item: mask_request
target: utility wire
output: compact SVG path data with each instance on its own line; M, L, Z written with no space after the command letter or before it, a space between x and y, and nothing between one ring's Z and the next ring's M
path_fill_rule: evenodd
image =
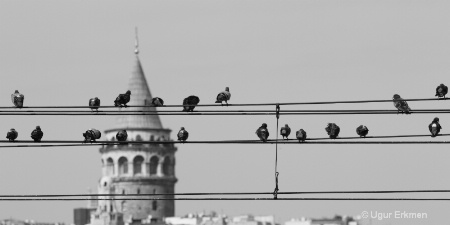
M251 200L293 200L297 201L301 200L306 201L364 201L450 201L450 198L276 198L278 199L272 198L103 198L97 200L108 200L112 201L117 200L146 200L144 201L153 200L173 200L177 201L184 200L189 200L193 201L198 200L204 201L205 200L215 200L213 201L224 200L228 201L231 200L242 200L246 201ZM0 198L0 201L81 201L92 200L91 198Z
M210 192L206 192L204 193L166 193L144 194L57 194L49 195L51 194L43 195L0 195L0 198L32 198L69 197L115 197L138 196L143 196L147 197L156 196L205 196L230 195L272 195L274 192L216 192L218 193ZM294 195L317 194L381 194L404 193L449 193L450 190L386 190L380 191L313 191L291 192L278 192L278 195Z
M358 144L450 144L450 141L309 141L307 142L279 142L279 144L298 144L302 145L315 144ZM232 142L228 141L191 141L189 142L187 141L182 143L176 142L172 142L170 143L185 144L277 144L274 142L269 142L251 141L253 142L243 141L239 142L239 141ZM98 145L117 145L115 144L106 144L95 143L91 144L80 144L66 145L62 144L46 145L38 144L40 145L1 145L0 148L4 148L27 147L66 147L71 146L86 147ZM116 144L120 146L122 144Z
M82 113L69 112L65 111L53 112L50 113L46 112L40 112L36 111L34 112L0 112L0 116L3 115L23 116L24 115L29 116L33 115L38 116L113 116L136 115L149 115L172 116L190 116L209 115L216 116L220 115L224 116L229 115L249 115L253 116L260 115L276 115L276 112L228 112L224 111L220 112L196 112L198 111L190 112L150 112L146 111L140 112L129 112L125 111L121 112L110 112L106 111L92 112L87 111ZM374 110L370 111L357 111L335 112L330 111L328 112L280 112L279 115L365 115L394 114L403 114L396 111L379 111ZM409 114L449 114L450 110L443 111L439 110L433 111L418 111L412 110Z
M329 101L307 102L302 102L280 103L267 103L233 104L228 104L228 107L239 106L276 106L277 104L282 105L301 105L324 104L336 104L359 103L364 103L387 102L393 102L393 100L371 100L337 101ZM91 108L88 106L25 106L21 108ZM226 107L218 104L201 104L197 105L165 105L161 107L182 107L186 106L207 107ZM449 98L424 98L420 99L402 99L408 101L432 101L449 100ZM127 108L138 107L158 107L151 105L141 105L131 106L131 105ZM100 108L118 108L115 106L97 106ZM0 107L0 109L4 108L5 109L16 108L14 107Z
M85 143L82 145L99 144L174 144L193 143L197 143L201 141L187 141L182 143L178 141L128 141L124 142L114 141L96 141L91 143L89 142L86 143L82 140L41 140L41 142L36 142L32 140L16 140L13 142L6 140L0 140L0 143L7 143L11 144L18 143L32 143L36 144L43 143L79 143L77 144ZM306 138L307 141L316 140L338 140L355 139L364 140L368 139L389 138L398 138L421 137L430 137L430 134L422 134L420 135L402 135L380 136L366 136L365 138L357 137L339 137L335 139L330 139L329 137L315 138ZM213 142L236 143L248 142L252 143L257 142L262 142L259 140L223 140L219 141L209 141L206 143ZM280 143L291 142L298 142L298 139L291 139L287 140L283 139L278 139L278 141L283 141ZM450 134L438 134L437 138L438 137L443 136L450 136ZM277 139L267 139L268 142L275 142Z

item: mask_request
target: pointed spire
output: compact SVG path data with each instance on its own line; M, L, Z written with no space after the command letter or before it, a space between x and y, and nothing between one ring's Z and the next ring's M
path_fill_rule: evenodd
M135 54L137 55L139 54L139 50L138 35L138 29L139 28L135 27Z
M127 89L124 88L124 90L131 90L131 96L130 101L128 105L151 105L152 96L148 85L146 79L141 63L138 56L139 51L138 46L137 29L136 27L136 32L135 65L131 76L129 80L129 84ZM124 115L118 117L118 128L124 129L128 128L149 129L163 129L160 119L158 115ZM131 110L152 112L156 112L156 109L153 107L141 107L137 108L133 107L134 108L122 108L121 110L125 112Z

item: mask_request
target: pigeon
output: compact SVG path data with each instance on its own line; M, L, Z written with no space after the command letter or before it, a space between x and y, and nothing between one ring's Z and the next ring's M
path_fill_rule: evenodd
M396 94L393 97L393 103L394 105L398 110L399 113L401 111L403 113L410 114L410 110L411 110L408 105L406 101L401 98L400 95Z
M257 136L259 137L261 141L266 142L269 136L269 132L267 128L267 124L265 123L263 123L256 131Z
M87 141L94 142L101 137L101 133L100 131L93 128L92 128L88 130L82 135L85 137L85 141L83 142L89 142Z
M97 97L93 98L92 97L89 101L89 105L92 111L95 110L98 112L98 109L100 105L100 99Z
M8 133L7 131L7 134L6 138L10 141L14 142L14 141L18 136L18 132L13 128L12 127Z
M24 99L24 95L18 92L20 91L16 90L15 89L15 93L11 94L11 99L16 108L22 108L23 106Z
M114 102L115 106L118 107L123 107L121 106L127 107L126 103L127 104L130 100L130 97L131 93L129 90L124 94L119 94L119 95Z
M445 97L445 96L448 92L448 87L443 84L440 84L436 89L436 93L435 97L436 96L439 98L443 97L444 99Z
M43 132L41 130L40 126L36 126L36 130L35 128L31 133L31 138L36 142L40 142L43 136Z
M117 140L122 142L127 140L128 135L126 130L121 130L116 134L116 138Z
M428 127L429 127L429 130L431 133L432 134L431 137L436 137L439 133L442 128L440 124L439 123L439 118L437 117L433 119L432 123L430 123Z
M289 136L291 132L291 128L287 125L289 124L285 124L285 127L282 127L280 131L280 135L281 134L284 140L285 136L287 140L289 140L288 137Z
M161 106L165 105L164 104L164 103L163 99L159 98L160 97L156 97L152 99L151 104L156 107Z
M197 96L193 96L193 95L188 97L183 100L183 111L187 112L191 111L192 113L195 107L200 101L200 100ZM190 105L192 106L187 106Z
M328 123L327 127L325 129L327 132L331 139L335 139L339 134L340 130L339 126L338 126L334 123Z
M182 142L186 142L186 141L188 138L189 134L185 129L184 127L181 127L180 130L177 135L179 141Z
M227 105L228 107L228 105L227 101L230 100L231 94L229 91L229 87L227 87L226 86L225 91L220 92L217 96L215 104L216 103L221 103L223 107L222 101L223 102L224 100Z
M361 125L356 128L356 132L360 137L364 137L365 138L368 133L368 131L369 131L367 127L363 125Z
M300 130L296 132L296 137L299 141L300 142L305 142L305 140L307 136L306 132L302 129L300 129Z

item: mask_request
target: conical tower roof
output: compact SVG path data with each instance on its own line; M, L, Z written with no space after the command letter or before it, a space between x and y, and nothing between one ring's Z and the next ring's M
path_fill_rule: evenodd
M139 59L138 54L136 56L135 65L129 81L128 88L131 92L131 97L130 101L127 105L131 106L144 105L151 105L152 96L148 85L145 76L144 72ZM158 115L124 115L118 117L117 124L118 128L122 129L132 130L133 128L140 129L162 129L162 125L160 119ZM120 109L125 113L131 110L139 110L150 112L156 112L156 107L131 107L125 108ZM121 92L125 93L126 89Z

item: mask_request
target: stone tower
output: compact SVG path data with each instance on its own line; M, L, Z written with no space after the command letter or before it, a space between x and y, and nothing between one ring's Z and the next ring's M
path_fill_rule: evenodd
M175 153L177 149L171 144L128 144L123 145L105 146L100 149L102 165L102 177L100 181L98 190L99 194L149 194L174 193L174 187L177 180L175 176ZM124 222L130 224L138 224L144 221L161 222L164 217L174 216L175 207L174 200L103 200L99 199L97 211L93 216L98 220L109 221L108 224L118 224L113 221L123 219ZM104 132L107 140L114 140L118 131L125 129L129 135L127 141L148 141L169 140L171 130L163 128L158 115L125 115L117 117L117 124ZM124 87L120 93L131 90L131 99L128 106L150 105L152 98L138 55L139 51L136 46L136 56L134 70L129 81L128 88ZM156 112L155 107L130 107L119 109L125 113L131 110L141 111ZM150 198L147 197L130 196L124 198ZM173 198L173 196L158 196L156 197Z

